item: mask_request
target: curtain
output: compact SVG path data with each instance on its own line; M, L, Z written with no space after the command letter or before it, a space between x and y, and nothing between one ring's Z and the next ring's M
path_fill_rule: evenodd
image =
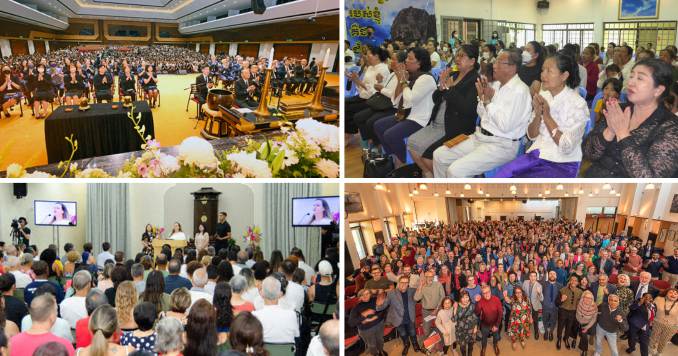
M87 216L89 220L87 227L86 235L87 241L92 243L94 248L94 253L100 253L102 243L108 241L111 245L111 253L118 251L125 251L126 258L133 258L130 234L130 222L128 200L128 184L91 183L87 185Z
M261 247L265 259L269 260L272 250L280 250L284 256L288 256L291 249L296 246L301 249L308 265L313 266L321 259L321 235L320 228L292 227L291 198L296 197L309 197L321 195L321 188L319 184L307 183L271 183L264 185L264 200L267 204L264 208L264 223L262 227L263 239Z

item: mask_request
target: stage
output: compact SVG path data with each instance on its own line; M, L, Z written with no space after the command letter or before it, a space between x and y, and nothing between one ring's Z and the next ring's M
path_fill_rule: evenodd
M200 122L196 128L196 102L190 101L186 112L186 106L190 91L185 89L195 82L196 73L188 75L159 75L160 106L152 109L155 132L155 138L165 147L179 145L186 137L199 136L205 121ZM31 167L44 165L48 163L45 139L45 119L38 120L31 116L32 111L29 106L23 105L24 116L20 117L20 111L18 106L13 107L11 118L0 118L0 172L5 170L10 163L21 163L25 167ZM308 102L313 98L312 94L305 95L283 96L282 100L290 104L298 104ZM339 76L335 73L330 73L325 76L328 86L337 86L339 82ZM64 145L68 144L64 139Z

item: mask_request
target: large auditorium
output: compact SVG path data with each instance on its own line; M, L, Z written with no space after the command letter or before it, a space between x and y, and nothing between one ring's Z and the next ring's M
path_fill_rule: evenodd
M0 0L0 40L2 75L0 87L2 110L0 121L0 173L9 177L37 176L80 177L334 177L338 175L339 29L339 0L308 0ZM288 148L283 155L278 149L251 159L268 164L258 169L247 159L263 145ZM198 162L185 158L198 151L209 159ZM299 132L304 143L293 147L291 132ZM161 163L159 169L144 170L154 160ZM330 138L308 134L321 131ZM140 165L139 157L150 158Z
M678 291L678 185L669 183L564 183L484 184L410 184L404 183L346 184L345 191L345 355L411 355L426 354L499 356L526 355L674 355L678 353L676 334Z

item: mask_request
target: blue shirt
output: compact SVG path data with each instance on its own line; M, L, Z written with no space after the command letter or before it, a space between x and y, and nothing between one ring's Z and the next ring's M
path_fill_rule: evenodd
M469 294L469 296L472 303L474 304L476 303L475 298L475 297L480 295L481 293L481 289L479 285L477 285L473 288L466 287L464 288Z
M31 302L34 297L35 293L38 288L44 284L50 284L55 288L57 304L59 304L63 301L64 297L64 289L60 286L53 282L46 280L36 280L26 285L24 292L24 300L29 307Z
M183 287L187 288L189 291L192 287L192 283L186 278L182 277L178 275L169 275L165 277L165 293L170 294L176 289Z

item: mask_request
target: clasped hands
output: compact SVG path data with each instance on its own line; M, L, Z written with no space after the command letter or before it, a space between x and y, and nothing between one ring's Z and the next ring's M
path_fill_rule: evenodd
M631 109L627 106L625 110L621 109L618 99L614 98L610 98L606 103L606 107L603 112L607 125L607 127L604 132L605 137L609 142L616 137L618 141L630 136Z
M495 91L490 85L488 81L486 76L482 75L484 76L480 76L475 84L479 99L484 105L488 105L491 101L495 93Z

